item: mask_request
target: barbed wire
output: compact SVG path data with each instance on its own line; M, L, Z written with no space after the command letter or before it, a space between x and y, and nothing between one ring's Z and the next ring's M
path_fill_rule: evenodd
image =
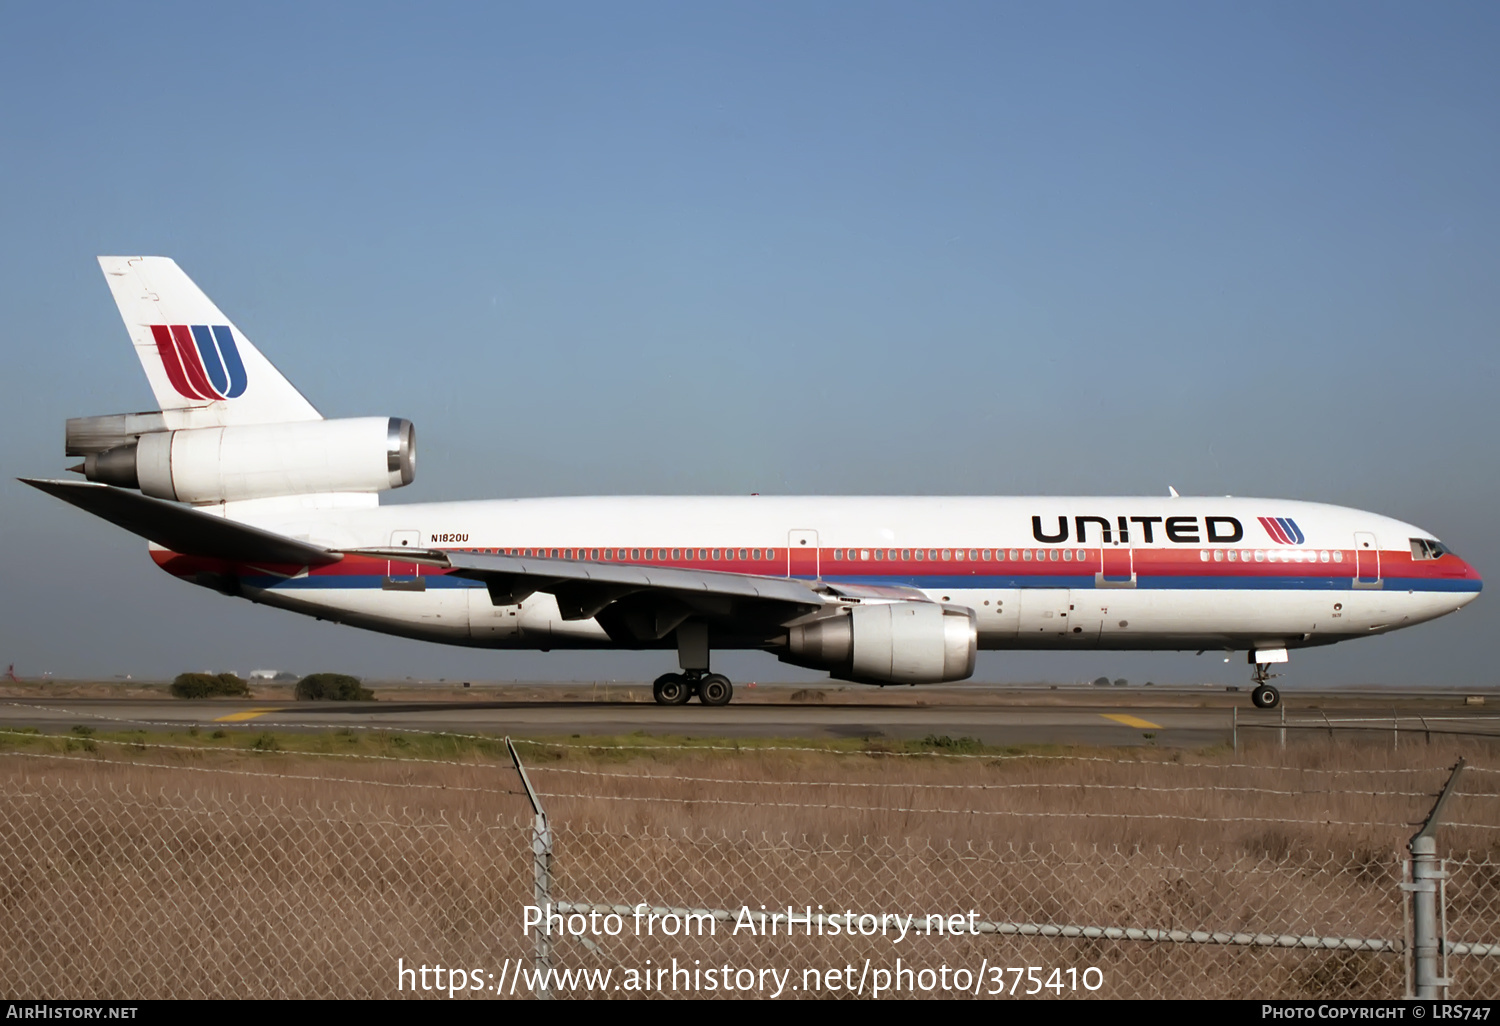
M1284 796L1339 795L1436 798L1440 792L1415 792L1340 790L1285 791L1266 788L1224 786L1172 787L1156 787L1144 785L1116 785L1087 783L1045 783L951 784L920 782L882 782L775 780L619 773L539 764L528 767L528 772L561 773L645 782L670 783L676 781L751 786L885 788L908 788L922 790L955 790L1000 791L1036 789L1100 790L1138 791L1156 793L1252 793ZM1500 797L1500 795L1459 793L1453 797Z
M1355 774L1450 773L1452 766L1417 767L1388 769L1370 768L1317 768L1238 763L1208 763L1167 760L1118 759L1061 753L960 753L929 751L915 752L892 752L876 750L846 750L799 746L669 745L600 745L513 738L513 744L547 748L584 749L611 751L731 751L743 754L755 754L761 752L792 752L880 758L884 757L943 758L994 761L1020 760L1085 762L1153 768L1161 767L1193 769L1244 769L1258 771L1339 775Z
M461 812L418 806L418 814L427 816L432 823L410 818L404 820L381 818L376 813L391 815L396 808L360 805L350 802L343 809L338 801L330 800L326 806L319 800L289 802L283 797L245 793L214 796L210 801L197 792L184 796L181 790L170 794L165 787L155 789L156 801L146 801L153 795L150 789L142 788L140 794L128 784L82 787L59 778L50 781L44 777L37 783L40 788L53 788L54 794L39 790L19 790L5 793L0 799L29 798L51 801L58 800L57 790L70 792L69 800L80 801L79 795L91 796L107 794L120 805L149 812L166 810L197 816L208 815L222 816L224 810L213 805L226 801L254 805L257 799L262 807L294 813L342 811L359 817L350 821L362 826L375 825L422 830L448 829L456 821L482 831L529 830L528 817L516 817L510 822L495 822L489 819L465 815ZM412 811L403 805L399 810L402 815L412 817ZM172 801L186 803L175 805L165 803Z
M893 806L861 806L832 803L820 804L752 801L706 798L669 798L661 796L632 796L593 794L574 794L538 791L542 798L668 803L685 805L702 804L747 807L868 812L887 812L975 816L1001 816L1052 819L1065 818L1186 821L1215 824L1245 822L1329 826L1371 826L1403 829L1421 825L1417 822L1386 822L1295 819L1283 817L1258 817L1234 816L1227 818L1202 817L1174 814L1097 813L1081 812L1022 812L1010 810L983 810L928 808ZM1445 823L1444 826L1461 826L1500 830L1500 825Z
M365 778L351 778L249 771L240 769L189 766L178 764L144 763L114 763L85 756L51 753L13 752L0 753L19 757L88 762L92 765L128 765L133 767L205 773L217 773L243 777L256 777L276 779L342 783L386 787L486 793L516 796L524 795L525 791L451 785L382 781Z

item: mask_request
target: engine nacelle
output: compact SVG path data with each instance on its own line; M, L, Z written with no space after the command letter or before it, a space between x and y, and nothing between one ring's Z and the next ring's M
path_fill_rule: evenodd
M977 618L971 608L923 602L853 605L844 613L789 628L781 660L796 665L829 671L834 678L866 683L922 684L966 680L974 671L977 653Z
M132 441L86 455L82 470L89 480L143 491L153 497L192 503L204 503L330 492L376 492L403 486L414 480L416 452L413 424L402 418L371 417L147 432Z

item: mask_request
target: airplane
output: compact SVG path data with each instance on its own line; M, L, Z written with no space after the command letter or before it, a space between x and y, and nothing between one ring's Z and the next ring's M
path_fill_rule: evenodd
M379 494L414 481L415 428L398 416L324 419L170 258L98 258L158 404L157 411L69 419L65 451L85 480L21 480L147 539L153 562L177 578L232 596L337 623L430 642L498 649L676 649L677 667L653 682L657 703L726 705L734 684L710 666L714 650L760 650L839 680L879 686L951 683L972 676L978 650L1243 650L1252 669L1252 704L1267 710L1281 701L1270 670L1298 649L1386 633L1460 610L1482 590L1481 575L1427 530L1376 514L1306 501L1169 495L1165 497L823 497L801 496L540 498L380 505Z

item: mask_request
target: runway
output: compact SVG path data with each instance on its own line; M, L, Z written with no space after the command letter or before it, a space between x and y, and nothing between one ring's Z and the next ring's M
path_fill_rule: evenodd
M1500 739L1500 699L1491 695L1483 706L1466 704L1462 694L1360 693L1305 693L1285 695L1284 710L1253 710L1245 693L1169 691L1115 695L1086 690L931 689L827 694L810 689L772 688L724 707L654 705L644 688L614 685L605 693L556 687L489 687L455 695L452 687L428 700L413 700L414 688L398 688L370 703L318 703L283 700L189 701L155 698L6 697L0 700L0 726L58 733L83 724L101 731L144 729L152 732L197 729L318 732L347 728L541 737L611 737L625 735L688 738L922 739L928 736L969 737L990 745L1053 745L1202 747L1217 744L1286 739L1290 741L1336 737L1394 745L1447 734Z

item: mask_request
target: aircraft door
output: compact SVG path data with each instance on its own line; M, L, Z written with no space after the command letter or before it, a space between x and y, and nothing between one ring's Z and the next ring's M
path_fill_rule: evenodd
M387 571L382 583L383 590L412 591L425 591L425 581L419 574L419 569L416 563L395 559L387 561ZM393 549L420 547L420 532L415 530L399 530L391 532L389 546Z
M1356 568L1354 584L1355 588L1382 588L1380 569L1380 555L1375 535L1365 532L1356 532L1354 536Z
M820 575L820 566L818 532L810 530L793 530L788 532L788 576L812 579L818 579Z
M1101 568L1095 577L1095 588L1135 588L1137 583L1133 560L1133 550L1129 541L1107 540L1102 543L1101 556Z

